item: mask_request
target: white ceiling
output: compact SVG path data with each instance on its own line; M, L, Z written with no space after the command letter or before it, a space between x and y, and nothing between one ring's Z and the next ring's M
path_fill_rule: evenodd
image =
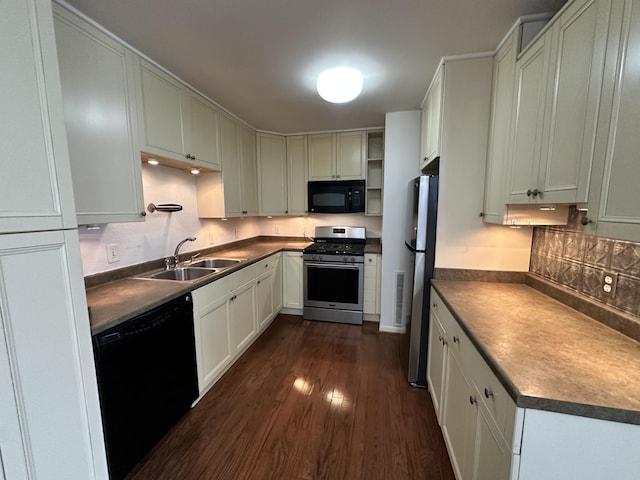
M147 0L68 0L70 4L259 130L283 133L294 133L383 126L385 112L418 109L440 58L444 56L494 50L519 15L559 10L565 0ZM349 104L330 104L320 99L315 91L315 78L322 69L339 65L354 66L365 75L364 91L359 98Z

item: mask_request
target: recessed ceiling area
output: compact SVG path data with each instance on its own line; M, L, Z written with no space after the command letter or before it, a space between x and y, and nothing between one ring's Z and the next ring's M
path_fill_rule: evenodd
M270 0L69 0L69 4L119 37L258 130L287 134L384 126L384 112L418 109L441 57L494 50L519 15L557 11L565 0ZM357 100L342 104L331 104L320 98L316 91L316 78L321 71L338 66L355 67L364 74L364 88Z

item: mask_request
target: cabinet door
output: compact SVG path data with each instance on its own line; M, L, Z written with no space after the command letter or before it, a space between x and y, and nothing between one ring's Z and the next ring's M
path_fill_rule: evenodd
M244 126L239 126L240 144L241 163L242 167L241 174L242 203L244 215L253 216L258 216L258 193L257 172L256 149L256 132Z
M0 421L2 433L0 437L1 470L8 478L108 479L89 322L83 284L77 231L68 230L9 235L0 235L0 345Z
M230 299L230 306L231 312L230 316L232 337L232 347L234 354L239 354L251 343L257 332L255 308L255 295L254 280L232 292Z
M231 360L231 344L229 318L229 296L228 291L220 297L209 298L199 290L193 291L194 309L194 320L196 331L196 347L198 363L198 371L199 389L201 393L218 377Z
M448 449L451 463L457 479L468 478L464 475L465 454L470 439L474 438L475 417L476 407L469 401L472 390L462 371L457 359L448 350L447 357L447 365L444 386L445 394L443 407L442 430Z
M309 181L324 180L336 180L336 174L335 168L336 160L336 155L335 134L331 133L327 134L308 135L308 157Z
M188 159L195 165L216 170L221 170L218 136L219 126L219 111L205 99L193 92L185 89L184 92L185 98L184 103L186 107L184 113L188 114L185 120L185 135L186 153L195 158Z
M274 316L279 313L283 306L283 277L282 254L279 253L273 256L273 261L275 264L274 271L274 275L272 288L272 292L274 307Z
M181 161L185 161L185 156L182 117L183 87L179 82L145 60L141 60L141 106L142 114L140 131L144 139L142 144L145 151L149 153L162 156Z
M442 123L443 82L444 70L444 65L441 65L430 88L428 104L428 120L427 143L427 153L428 161L431 161L440 156L440 150Z
M418 170L420 170L427 164L428 160L428 119L429 115L428 104L428 95L421 109L421 153L420 158L418 164Z
M493 223L502 224L505 206L508 201L505 187L510 175L510 158L511 130L514 101L515 67L518 50L519 31L517 28L497 52L494 58L494 72L492 90L492 107L487 162L487 168L485 176L485 187L483 213L483 221Z
M475 437L471 470L469 475L465 474L465 478L469 478L475 480L508 480L509 478L512 456L511 452L504 443L503 439L492 430L490 424L491 421L487 412L481 407L476 407L476 416Z
M439 422L442 423L443 409L443 384L445 372L445 363L447 351L447 341L444 330L437 316L431 309L430 316L430 324L427 356L428 354L427 367L427 380L435 411Z
M516 67L516 107L514 124L515 132L513 139L511 176L509 187L509 203L524 203L535 202L536 198L531 192L537 189L542 191L542 186L537 184L543 128L544 110L546 92L550 39L550 35L543 35L534 42L519 60Z
M362 131L356 132L342 132L337 134L336 139L337 152L336 167L336 178L342 180L365 179L365 173L366 132Z
M242 215L241 165L239 146L239 137L238 126L234 120L223 114L221 118L220 127L221 152L223 173L225 216L232 217Z
M0 32L0 57L2 61L2 74L0 78L0 103L1 107L0 152L2 163L0 178L0 233L71 228L76 225L71 178L65 129L50 2L30 0L1 2L0 7L0 17L2 21Z
M256 281L256 307L258 326L258 330L261 331L267 326L273 315L275 307L273 297L274 269L272 269L262 274Z
M379 302L378 295L378 285L379 281L378 274L378 255L372 254L365 254L364 277L364 297L363 312L366 314L370 314L374 315L378 313L378 306Z
M259 200L259 207L260 215L264 216L269 215L285 215L287 212L287 190L286 157L286 137L283 136L259 133L257 136L258 146Z
M71 165L78 224L142 221L144 216L141 169L135 96L135 71L138 59L135 55L113 40L55 4L55 24L64 106L65 120Z
M596 161L591 175L592 183L590 191L588 215L592 222L586 228L587 233L633 241L640 241L640 212L638 208L637 192L640 175L640 163L637 158L640 147L640 107L638 103L640 96L640 71L637 67L636 59L640 58L640 3L636 1L625 1L623 13L618 12L621 7L615 3L615 17L612 13L610 49L607 53L606 82L604 90L608 95L603 97L603 105L612 104L611 110L603 108L599 121L599 131L596 148Z
M288 136L286 139L287 169L287 213L290 215L305 215L307 212L307 136Z
M552 60L550 67L548 95L540 172L537 183L544 191L543 201L548 202L574 202L583 203L587 201L589 177L594 156L594 142L600 97L611 0L584 0L573 2L546 34L552 38Z
M288 308L303 309L303 261L301 252L285 252L284 257L284 306Z

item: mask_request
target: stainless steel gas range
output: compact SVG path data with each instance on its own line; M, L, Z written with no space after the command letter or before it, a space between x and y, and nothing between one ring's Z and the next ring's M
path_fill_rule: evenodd
M315 242L303 251L304 279L304 298L303 319L355 324L363 324L364 253L366 238L366 229L362 227L332 226L320 226L315 229Z

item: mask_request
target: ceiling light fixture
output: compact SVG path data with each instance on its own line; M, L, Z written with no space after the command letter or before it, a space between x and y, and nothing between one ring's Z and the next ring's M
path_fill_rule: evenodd
M337 67L321 72L317 79L316 86L318 94L325 100L332 103L345 103L353 100L360 94L363 88L363 77L361 72L351 67Z

